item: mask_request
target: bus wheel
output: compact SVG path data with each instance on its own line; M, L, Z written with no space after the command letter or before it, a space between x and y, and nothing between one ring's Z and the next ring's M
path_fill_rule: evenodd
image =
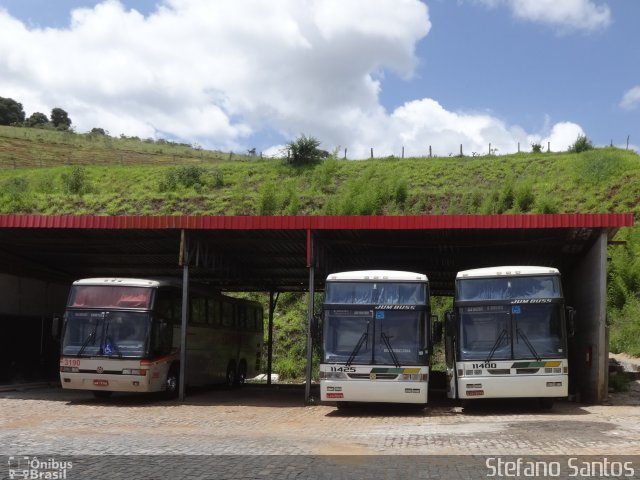
M240 387L244 385L246 378L246 362L242 361L238 369L237 373L235 377L235 382L234 382L236 386Z
M98 390L91 391L96 399L106 399L110 398L113 392L112 391Z
M179 392L179 368L177 365L173 365L170 369L167 375L166 382L166 386L165 393L167 398L171 399L176 398Z
M225 384L227 387L231 387L235 384L236 374L235 363L233 361L228 364L226 375Z
M554 400L555 399L546 397L544 398L539 398L539 402L540 408L545 409L551 409L553 406Z

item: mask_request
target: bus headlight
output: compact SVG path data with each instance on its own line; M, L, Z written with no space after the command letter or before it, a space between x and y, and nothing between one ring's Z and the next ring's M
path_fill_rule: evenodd
M347 379L347 375L343 372L325 372L321 371L319 374L319 378L322 379L326 380L330 380Z
M123 369L122 372L123 375L131 375L146 376L147 369Z

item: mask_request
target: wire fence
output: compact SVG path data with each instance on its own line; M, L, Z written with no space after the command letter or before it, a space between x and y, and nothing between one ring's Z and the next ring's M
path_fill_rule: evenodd
M22 136L0 129L0 169L37 168L78 165L85 166L156 166L213 165L231 161L251 161L267 159L290 159L290 153L285 149L274 155L268 155L253 148L242 153L205 150L200 147L161 141L125 139L125 144L132 148L122 148L122 143L118 140L108 137L98 139L76 134L66 134L61 137L49 137L45 134L27 132ZM480 152L465 150L463 143L453 152L448 150L445 154L437 153L430 144L416 156L414 148L411 156L405 156L405 146L397 154L385 155L378 154L372 146L367 155L350 156L347 148L333 151L333 156L324 150L325 157L331 156L341 159L358 160L390 158L433 158L494 156L503 153L490 142L486 151ZM554 153L551 142L545 144L533 143L525 150L521 148L521 144L517 143L517 152ZM629 136L625 147L629 149ZM566 148L557 152L567 152Z

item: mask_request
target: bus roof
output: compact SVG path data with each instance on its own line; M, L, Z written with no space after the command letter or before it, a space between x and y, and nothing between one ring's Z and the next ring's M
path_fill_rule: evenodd
M482 278L507 276L534 275L561 275L558 269L550 267L530 266L500 266L498 267L491 267L474 269L457 272L456 279L467 278Z
M388 281L411 281L415 282L419 281L424 282L428 281L427 276L423 274L400 271L374 270L367 270L365 271L356 271L333 273L327 276L327 281L358 281L365 280Z
M96 286L100 285L113 286L148 287L158 287L163 285L167 285L170 283L164 281L148 279L120 278L88 278L74 281L72 285L89 285Z

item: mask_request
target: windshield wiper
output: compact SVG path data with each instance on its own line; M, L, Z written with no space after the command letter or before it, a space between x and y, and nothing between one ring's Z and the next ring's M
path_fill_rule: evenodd
M520 335L523 340L531 352L534 356L537 362L541 360L541 358L537 353L535 349L527 337L525 333L521 329L517 328L516 331L516 335Z
M504 337L508 336L508 334L507 329L503 329L498 337L495 342L486 360L486 362L490 362L497 349Z
M122 354L119 348L110 336L108 336L108 332L110 325L110 318L107 322L106 320L106 325L104 333L104 345L106 346L110 344L112 348L114 348L119 358L122 358ZM112 352L105 352L103 346L103 353L105 353L109 356L112 356Z
M345 365L350 366L359 352L362 347L363 344L367 341L368 337L369 327L369 323L367 323L367 327L365 331L361 336L358 342L354 348Z
M78 357L80 357L88 345L91 340L95 340L95 338L97 334L97 330L100 322L98 321L97 320L95 326L92 331L87 338L86 338L81 347L76 355ZM103 313L102 319L104 319L104 315Z
M398 369L401 365L390 343L390 340L388 336L383 332L381 332L381 337L387 348L394 364Z

